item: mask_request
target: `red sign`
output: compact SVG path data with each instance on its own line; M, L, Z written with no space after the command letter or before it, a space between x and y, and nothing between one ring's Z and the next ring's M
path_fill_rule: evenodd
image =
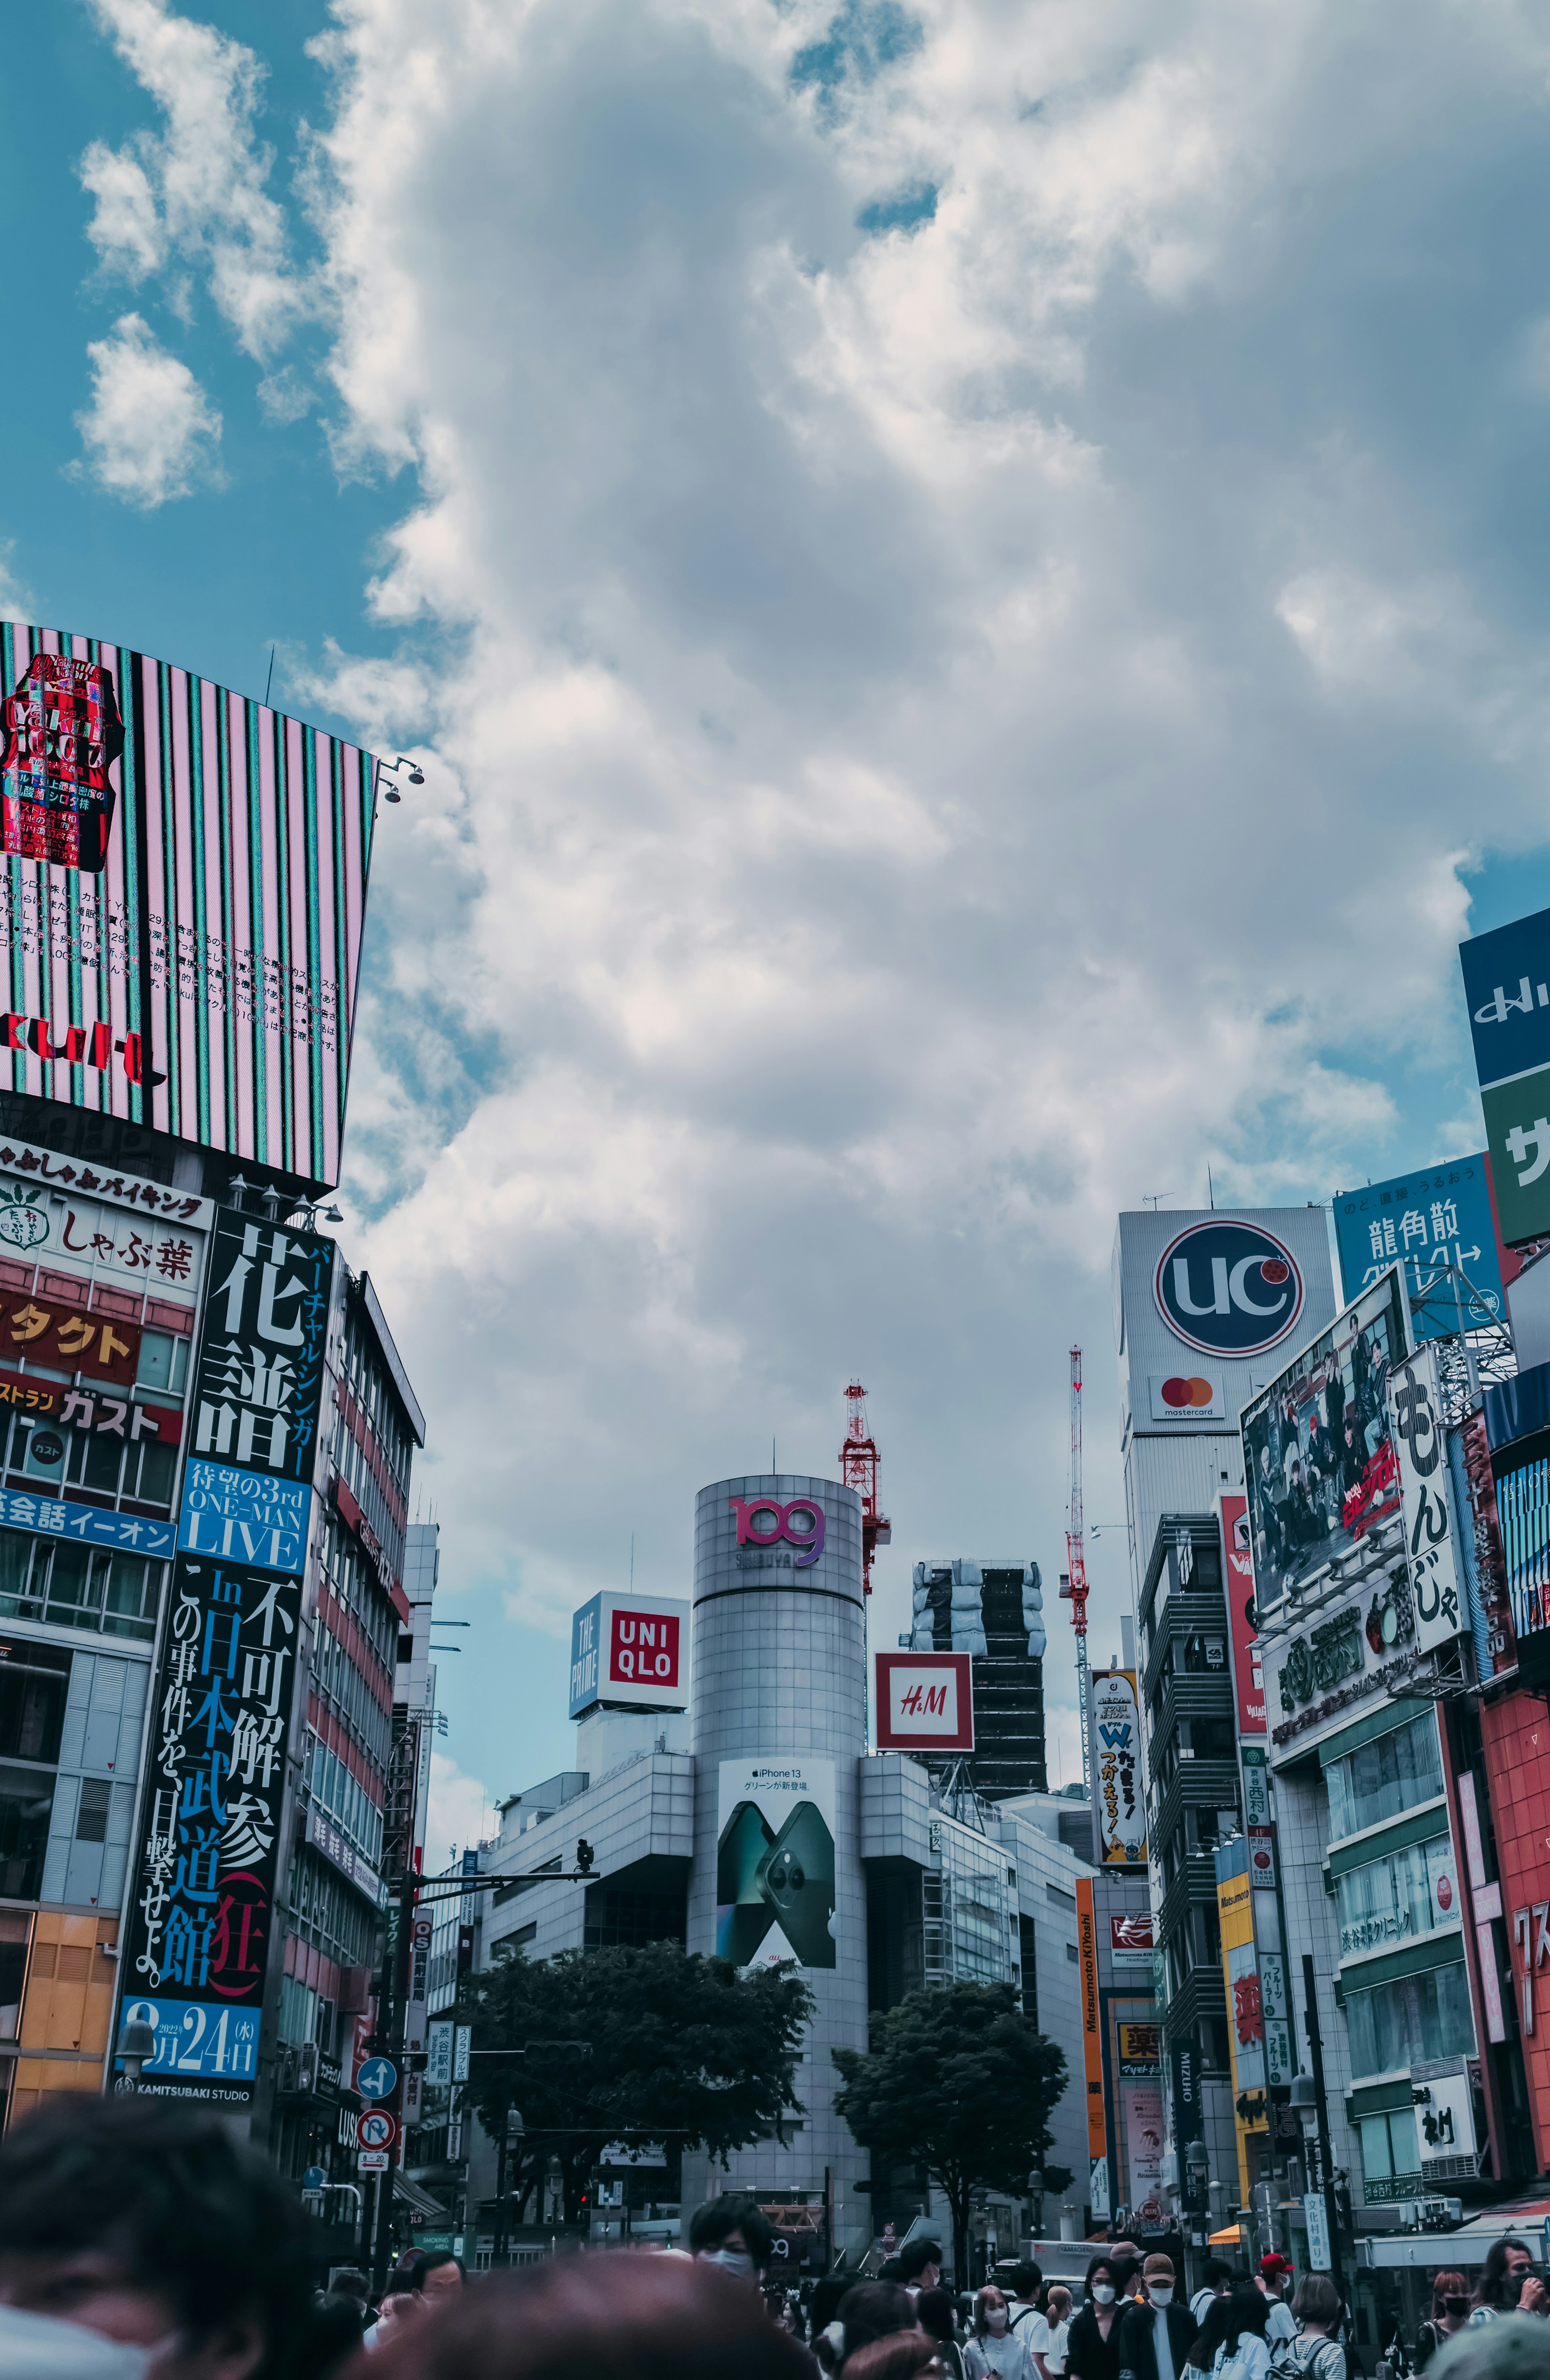
M971 1752L974 1744L970 1656L962 1652L899 1652L876 1655L876 1746L879 1751L930 1752Z
M0 1302L0 1349L19 1354L49 1368L128 1388L137 1376L141 1337L140 1326L98 1313L82 1312L50 1297L45 1305L31 1295L10 1295Z
M1155 1947L1154 1922L1150 1912L1109 1916L1111 1950L1153 1950Z
M1246 1498L1226 1495L1218 1500L1238 1730L1240 1737L1263 1736L1266 1731L1266 1709L1263 1663L1255 1621L1253 1575Z
M357 2122L357 2139L360 2148L369 2150L390 2150L396 2143L398 2130L397 2117L388 2109L370 2108L360 2116Z
M678 1617L668 1613L655 1614L629 1609L615 1609L612 1613L606 1678L610 1684L648 1685L669 1693L678 1690L680 1623Z

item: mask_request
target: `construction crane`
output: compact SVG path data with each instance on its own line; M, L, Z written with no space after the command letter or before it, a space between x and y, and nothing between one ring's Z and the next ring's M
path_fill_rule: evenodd
M1090 1685L1088 1665L1086 1606L1089 1589L1086 1576L1083 1540L1081 1398L1081 1349L1075 1345L1069 1350L1071 1469L1070 1497L1067 1536L1068 1572L1058 1590L1062 1599L1069 1599L1076 1639L1083 1788L1090 1796L1093 1789L1089 1727Z
M868 1430L864 1387L853 1380L845 1392L848 1406L848 1428L839 1454L842 1479L860 1495L862 1509L863 1585L866 1596L872 1593L872 1570L876 1546L891 1544L891 1522L879 1512L877 1481L879 1457L875 1444Z

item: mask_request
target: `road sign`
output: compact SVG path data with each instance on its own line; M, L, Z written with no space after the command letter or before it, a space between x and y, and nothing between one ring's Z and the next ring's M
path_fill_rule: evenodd
M397 2082L397 2070L392 2061L382 2056L367 2060L357 2071L356 2088L360 2095L370 2100L380 2100L391 2097Z
M313 2164L305 2169L302 2179L302 2187L307 2190L317 2191L323 2188L326 2179L324 2168Z
M430 2087L445 2087L453 2081L454 2025L450 2021L430 2023L427 2034L428 2058L424 2081Z
M467 2082L470 2078L470 2064L471 2046L471 2026L458 2026L456 2030L453 2071L453 2082Z
M357 2122L357 2137L359 2148L369 2150L390 2150L397 2138L397 2122L390 2111L381 2108L372 2108L363 2112Z
M385 2173L389 2170L391 2161L390 2153L384 2150L360 2150L358 2155L358 2170L361 2173Z

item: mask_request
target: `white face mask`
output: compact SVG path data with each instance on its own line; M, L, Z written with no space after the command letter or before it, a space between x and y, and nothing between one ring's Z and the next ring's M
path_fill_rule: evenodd
M1009 2315L1004 2308L995 2310L987 2310L986 2317L987 2328L994 2335L1002 2335L1007 2329Z
M745 2252L723 2248L705 2251L700 2260L720 2267L740 2280L751 2281L754 2278L755 2269L752 2256Z
M153 2365L176 2344L176 2334L147 2347L116 2341L81 2325L0 2302L0 2369L8 2380L149 2380Z
M1171 2303L1174 2292L1172 2284L1152 2283L1148 2285L1151 2302L1157 2307L1166 2308Z
M1116 2294L1114 2287L1110 2285L1095 2284L1092 2294L1098 2304L1106 2306L1114 2302Z

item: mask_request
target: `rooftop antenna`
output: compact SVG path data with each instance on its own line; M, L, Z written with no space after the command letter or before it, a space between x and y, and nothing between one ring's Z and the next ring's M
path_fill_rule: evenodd
M275 648L273 643L267 674L263 707L269 707L275 652Z
M630 1544L629 1593L633 1594L633 1576L635 1562L635 1533L632 1531Z
M1170 1190L1154 1194L1143 1194L1142 1200L1143 1207L1150 1205L1155 1213L1160 1201L1164 1198L1177 1194Z

